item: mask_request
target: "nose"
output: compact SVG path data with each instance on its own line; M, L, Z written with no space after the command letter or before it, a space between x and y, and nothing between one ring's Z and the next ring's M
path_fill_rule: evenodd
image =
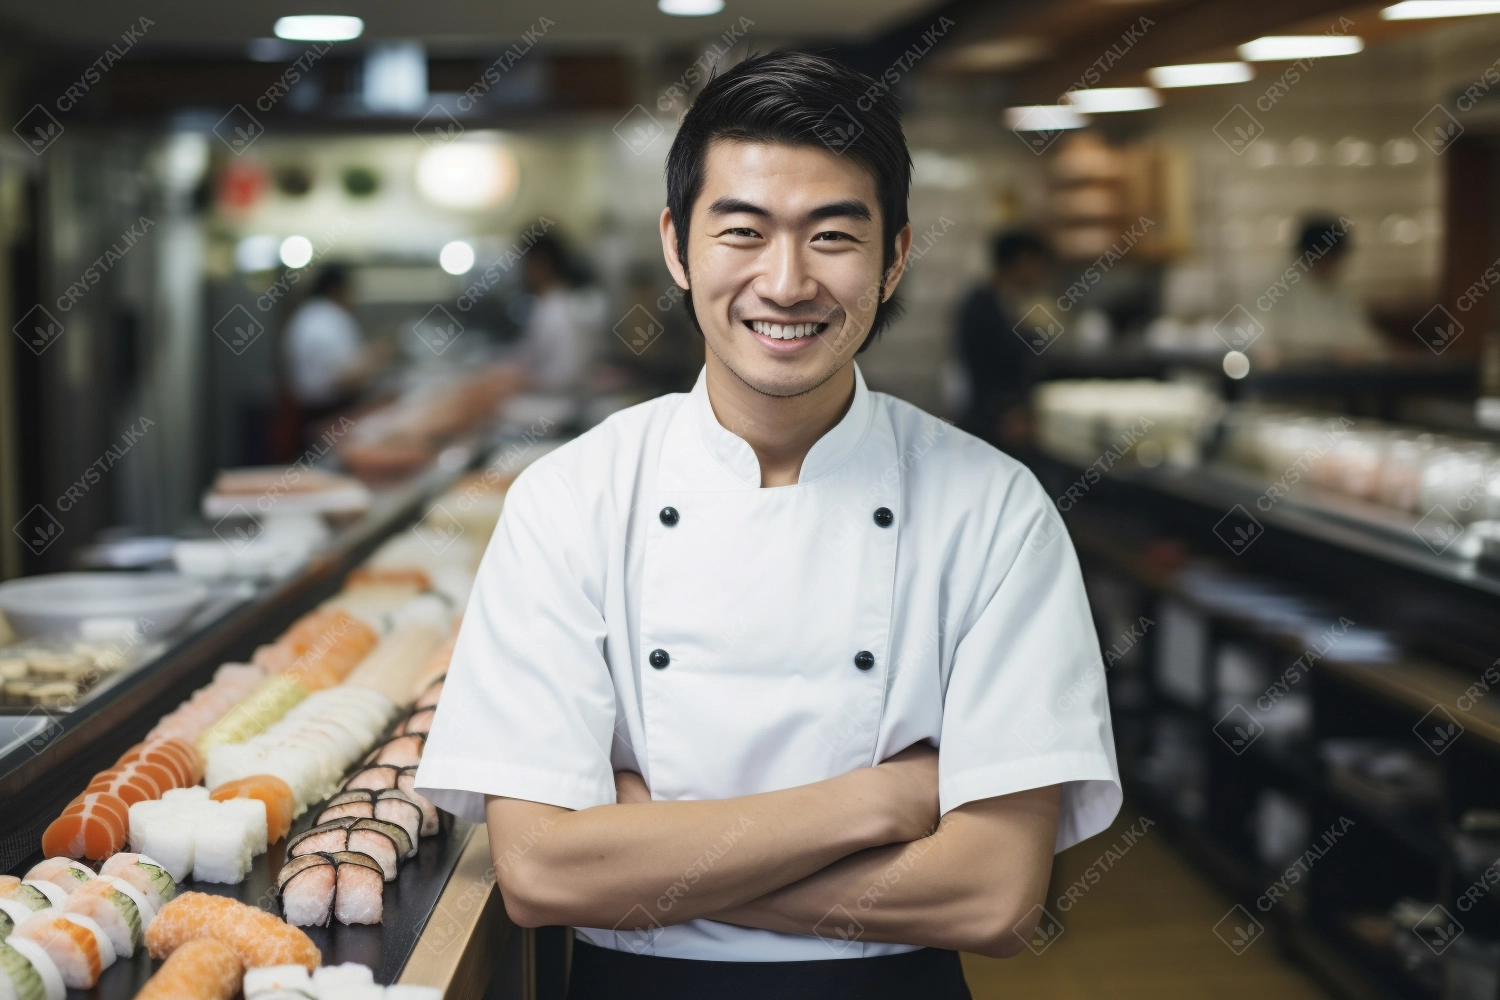
M774 239L767 251L766 265L762 273L752 285L752 290L762 298L782 307L790 307L817 297L817 283L810 274L803 256L804 251L798 240L792 238Z

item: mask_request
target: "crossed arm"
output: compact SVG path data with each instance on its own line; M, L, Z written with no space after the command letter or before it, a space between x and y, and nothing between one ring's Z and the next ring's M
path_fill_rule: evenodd
M1056 785L969 803L938 819L937 752L921 743L877 765L809 785L723 800L654 803L638 774L617 774L618 804L575 811L525 800L493 797L487 801L488 830L499 884L510 918L522 926L557 924L627 930L703 918L785 932L950 948L998 957L1014 955L1034 928L1051 869L1060 794Z

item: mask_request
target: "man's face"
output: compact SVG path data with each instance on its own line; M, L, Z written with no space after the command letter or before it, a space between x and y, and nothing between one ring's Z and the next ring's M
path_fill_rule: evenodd
M703 188L691 210L686 275L676 254L674 220L664 211L661 230L668 263L679 283L691 289L696 316L712 355L752 388L772 396L794 396L818 387L849 361L867 334L882 296L893 293L911 237L908 226L897 241L896 264L882 286L882 223L873 176L859 164L816 147L721 141L708 148Z

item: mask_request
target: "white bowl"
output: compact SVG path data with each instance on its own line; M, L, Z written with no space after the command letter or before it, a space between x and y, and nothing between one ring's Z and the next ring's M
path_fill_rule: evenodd
M146 631L155 636L165 635L183 623L209 596L205 585L174 573L72 572L32 576L0 584L0 607L22 637L54 633L78 633L87 621L95 619L150 619Z

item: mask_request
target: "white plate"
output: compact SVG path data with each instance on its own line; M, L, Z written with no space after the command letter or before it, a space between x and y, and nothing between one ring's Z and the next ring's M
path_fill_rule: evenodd
M71 572L26 577L0 584L0 606L22 638L51 633L78 633L88 619L150 619L149 632L154 636L164 635L184 622L209 596L205 585L175 573Z

